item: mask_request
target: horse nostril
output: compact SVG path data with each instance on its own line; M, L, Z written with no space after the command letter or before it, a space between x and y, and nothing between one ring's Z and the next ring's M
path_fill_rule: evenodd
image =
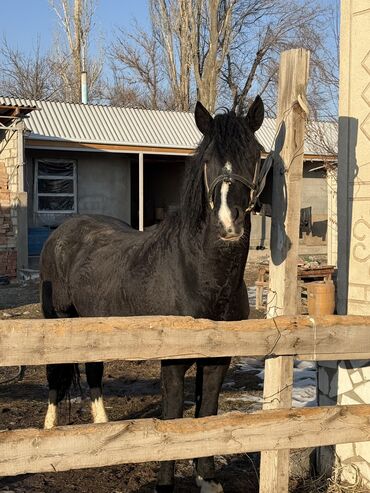
M242 212L241 213L241 208L239 207L234 207L233 212L233 220L236 221L241 218Z

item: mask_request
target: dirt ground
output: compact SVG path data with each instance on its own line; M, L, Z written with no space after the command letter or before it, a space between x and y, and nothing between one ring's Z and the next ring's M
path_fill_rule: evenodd
M31 493L83 493L93 491L97 493L148 493L153 491L159 463L147 463L45 474L37 474L0 478L0 492ZM160 366L159 362L114 362L105 365L104 390L106 406L110 420L121 420L148 417L160 417L161 407L159 378ZM42 427L47 403L47 388L44 367L26 367L23 379L5 383L5 380L17 375L18 368L0 368L0 429L15 429L31 427ZM217 470L217 477L223 483L225 493L258 493L258 481L259 454L242 454L231 456L220 456L216 458ZM235 358L227 375L220 399L220 413L236 410L248 412L257 408L253 396L261 396L261 388L259 380L254 375L240 372L238 366L238 358ZM42 317L38 301L38 282L30 282L16 285L0 286L0 318L5 319L12 317L23 318L38 318ZM80 390L72 390L70 404L63 402L60 407L61 424L78 424L91 422L88 393L81 365L82 395ZM178 461L176 471L176 493L195 493L200 490L194 485L191 461ZM186 377L185 416L191 416L194 410L194 372L190 369ZM248 285L253 285L256 275L256 268L249 267L247 277ZM263 318L265 313L252 309L251 318ZM250 402L246 401L243 393L246 389L252 397ZM292 480L291 491L298 492L296 480Z

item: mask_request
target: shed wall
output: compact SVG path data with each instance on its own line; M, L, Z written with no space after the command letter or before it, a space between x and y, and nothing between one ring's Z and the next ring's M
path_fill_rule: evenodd
M9 278L15 278L17 271L17 239L18 217L18 166L18 156L17 152L18 144L18 132L14 127L9 129L0 131L0 276L6 276Z
M300 239L300 251L309 252L309 247L315 247L315 253L318 253L316 247L322 247L319 253L326 253L326 249L328 226L328 219L327 212L328 208L327 199L327 180L325 172L322 169L314 171L310 171L318 167L323 163L317 162L309 162L305 161L304 166L302 193L302 199L301 208L311 208L312 227L311 231L302 233ZM262 216L258 215L252 215L251 247L263 246L269 249L270 235L270 218L265 218L265 226Z
M74 152L30 150L27 153L27 186L29 194L29 206L28 210L30 227L51 226L56 226L67 218L68 214L37 213L34 194L34 179L35 161L39 158L66 159L75 159L77 163L77 205L78 213L97 214L102 214L114 217L130 223L131 207L130 162L127 156L101 153Z

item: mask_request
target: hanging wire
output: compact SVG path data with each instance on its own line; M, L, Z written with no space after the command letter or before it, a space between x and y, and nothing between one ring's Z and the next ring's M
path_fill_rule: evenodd
M10 383L14 381L19 381L23 380L25 372L26 366L19 366L18 368L18 372L14 377L8 378L4 380L0 380L0 385L6 384Z

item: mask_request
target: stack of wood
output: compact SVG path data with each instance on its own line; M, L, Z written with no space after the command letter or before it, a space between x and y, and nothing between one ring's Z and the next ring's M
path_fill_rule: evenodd
M301 301L302 291L306 289L308 282L319 281L321 280L326 281L331 280L336 266L321 264L317 261L305 261L299 258L298 261L298 270L297 274L298 278L298 299ZM264 263L259 266L257 281L255 282L256 290L256 309L263 309L265 305L263 301L263 289L269 289L269 265Z

